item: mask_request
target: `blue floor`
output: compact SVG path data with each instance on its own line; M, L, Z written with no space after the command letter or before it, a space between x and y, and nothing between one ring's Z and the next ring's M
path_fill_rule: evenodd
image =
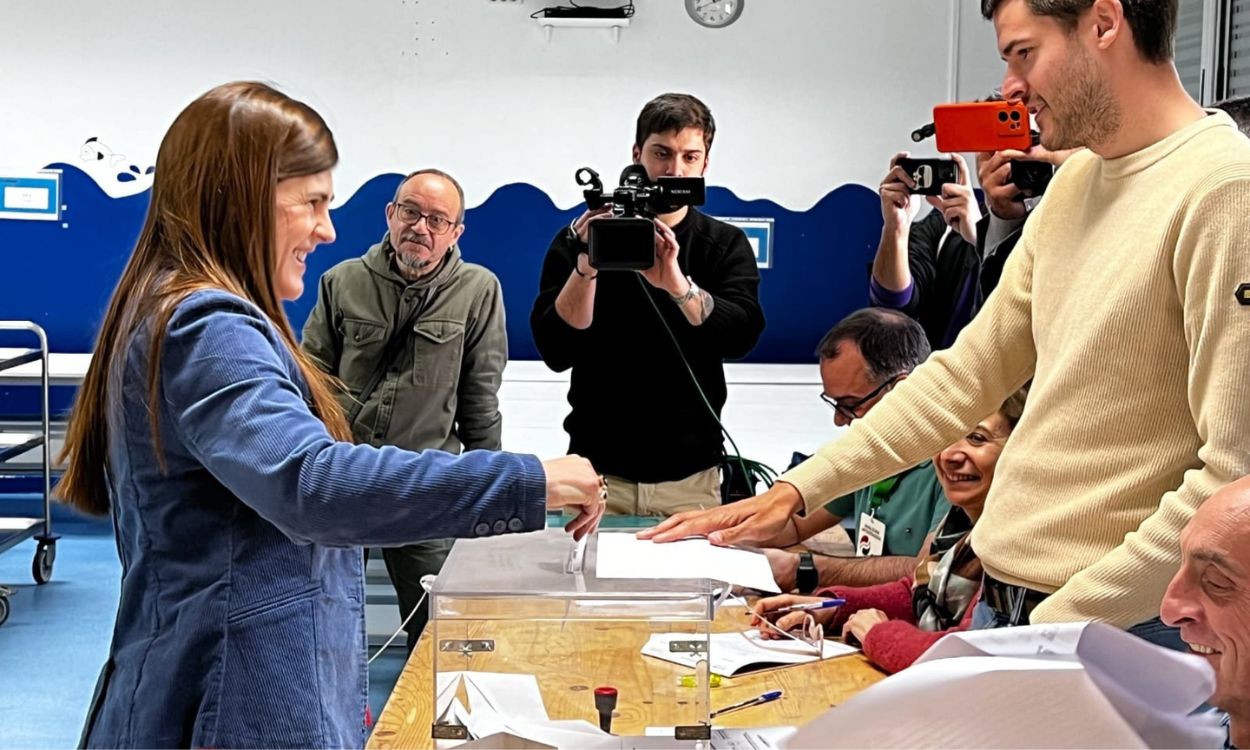
M11 599L11 616L0 628L0 748L62 748L75 746L98 672L105 659L117 605L119 566L112 536L102 534L69 535L59 540L52 581L37 587L30 576L35 543L30 540L0 555L0 584L18 589ZM393 647L370 667L370 706L375 717L379 714L401 671L406 656L401 645Z

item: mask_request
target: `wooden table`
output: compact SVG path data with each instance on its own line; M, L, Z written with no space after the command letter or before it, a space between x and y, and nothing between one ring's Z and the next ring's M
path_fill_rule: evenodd
M592 689L605 684L618 688L621 697L612 727L617 735L641 735L648 726L673 726L675 702L693 699L694 689L678 687L678 677L692 670L638 654L650 632L645 625L592 621L546 621L514 620L493 622L496 651L471 656L475 670L535 674L551 719L583 719L597 725ZM716 720L717 725L740 727L803 724L885 676L860 654L725 680L710 691L713 708L745 700L769 690L784 690L783 700L724 715ZM368 741L367 748L432 748L431 728L433 703L432 646L431 629L427 628L403 671ZM719 632L745 629L744 607L726 606L719 611L713 628Z

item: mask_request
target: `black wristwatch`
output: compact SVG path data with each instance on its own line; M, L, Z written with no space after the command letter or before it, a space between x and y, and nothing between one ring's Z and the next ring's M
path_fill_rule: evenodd
M817 569L814 563L813 554L809 551L804 551L799 554L799 561L796 576L796 586L799 593L809 594L816 590L819 584L819 577Z

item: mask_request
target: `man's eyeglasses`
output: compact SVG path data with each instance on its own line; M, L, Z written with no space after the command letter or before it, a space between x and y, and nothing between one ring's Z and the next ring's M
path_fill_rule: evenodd
M836 412L842 415L849 421L853 421L859 417L858 412L863 406L894 385L903 374L902 372L888 378L866 395L858 398L847 398L835 399L822 392L819 397Z
M416 208L406 203L397 203L395 208L397 217L404 223L410 225L416 225L424 217L427 228L431 234L440 235L447 233L455 226L455 222L440 215L434 214L423 214Z

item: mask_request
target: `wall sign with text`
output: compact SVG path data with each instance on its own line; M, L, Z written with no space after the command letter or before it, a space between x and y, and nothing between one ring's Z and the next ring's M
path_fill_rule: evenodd
M744 232L755 254L758 267L764 269L771 268L773 253L772 241L774 224L774 219L770 218L726 217L714 217L739 228Z
M59 172L50 171L16 175L0 174L0 219L42 220L55 221L60 219L61 211L61 176Z

